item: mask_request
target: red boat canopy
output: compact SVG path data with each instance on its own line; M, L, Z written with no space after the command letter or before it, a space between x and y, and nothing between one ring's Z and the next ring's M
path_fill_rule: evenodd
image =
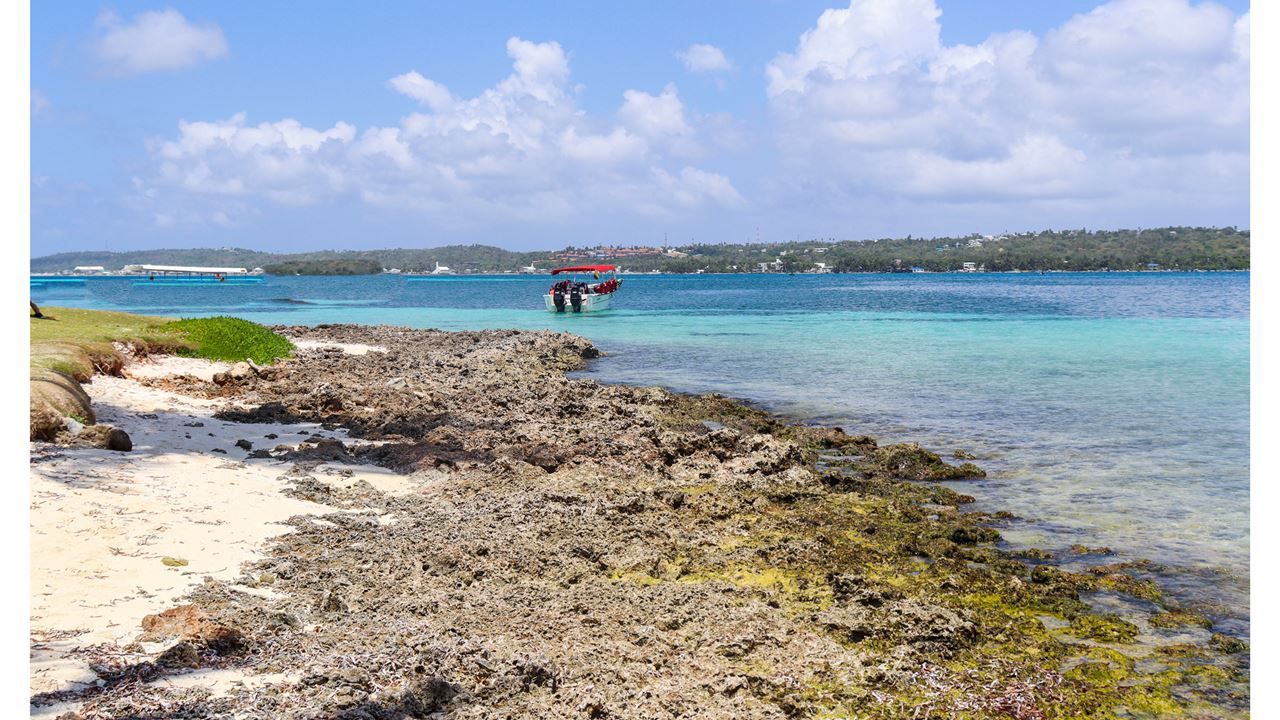
M607 272L616 270L616 266L612 265L583 265L581 266L572 266L555 269L551 271L551 275L555 275L568 272Z

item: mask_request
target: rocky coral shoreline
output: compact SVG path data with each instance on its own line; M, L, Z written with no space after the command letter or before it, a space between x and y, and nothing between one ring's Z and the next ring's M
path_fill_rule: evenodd
M342 717L788 718L1244 716L1248 703L1248 647L1207 627L1205 618L1167 603L1138 563L1098 563L1085 573L1064 571L1045 553L1004 551L997 542L1005 515L965 512L971 498L931 481L981 475L974 463L952 464L916 445L887 445L833 428L798 427L721 396L683 396L658 388L608 386L566 375L600 353L586 340L565 334L517 331L453 332L338 325L276 328L302 347L294 360L205 379L192 376L142 378L142 384L219 403L216 419L237 423L317 424L335 433L222 449L231 458L278 470L278 491L321 510L300 515L235 579L208 578L173 611L151 615L137 629L139 644L95 657L99 683L86 690L32 698L34 702L77 700L64 717ZM206 687L155 681L199 668L202 673L231 668L266 679L212 694ZM364 480L330 483L345 467L384 467L410 480L412 492L388 492ZM1130 613L1098 613L1098 597L1122 600Z

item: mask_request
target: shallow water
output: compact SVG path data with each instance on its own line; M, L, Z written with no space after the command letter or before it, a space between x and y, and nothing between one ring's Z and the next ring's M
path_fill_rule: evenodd
M1249 275L1245 273L1058 274L1043 275L826 275L628 276L612 310L597 315L557 316L540 309L547 276L413 278L387 276L348 278L273 277L247 284L144 283L134 278L92 278L83 283L32 283L35 302L179 316L234 314L265 323L387 323L447 329L516 327L566 330L589 337L609 355L582 374L603 381L664 385L681 391L723 391L805 421L835 424L884 439L915 440L941 451L969 449L990 477L962 485L984 508L1010 510L1027 520L1002 531L1012 544L1056 548L1076 543L1110 546L1121 554L1197 568L1168 585L1179 596L1218 604L1223 627L1247 633L1249 389Z

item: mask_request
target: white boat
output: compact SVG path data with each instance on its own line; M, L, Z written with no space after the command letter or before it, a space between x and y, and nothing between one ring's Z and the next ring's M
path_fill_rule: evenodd
M559 313L597 312L608 309L622 282L616 275L616 265L585 265L559 268L551 271L551 275L573 273L572 278L556 281L544 296L545 306L548 311ZM592 283L579 279L578 273L589 273L596 282Z

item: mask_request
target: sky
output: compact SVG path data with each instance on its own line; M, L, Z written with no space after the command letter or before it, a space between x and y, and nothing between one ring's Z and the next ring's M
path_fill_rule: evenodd
M644 3L307 3L34 3L31 9L32 255L79 250L230 246L279 251L485 243L515 249L592 245L957 235L1028 230L1249 224L1249 3L1142 0L1023 2L988 0L855 0L845 5L807 0L655 1Z

